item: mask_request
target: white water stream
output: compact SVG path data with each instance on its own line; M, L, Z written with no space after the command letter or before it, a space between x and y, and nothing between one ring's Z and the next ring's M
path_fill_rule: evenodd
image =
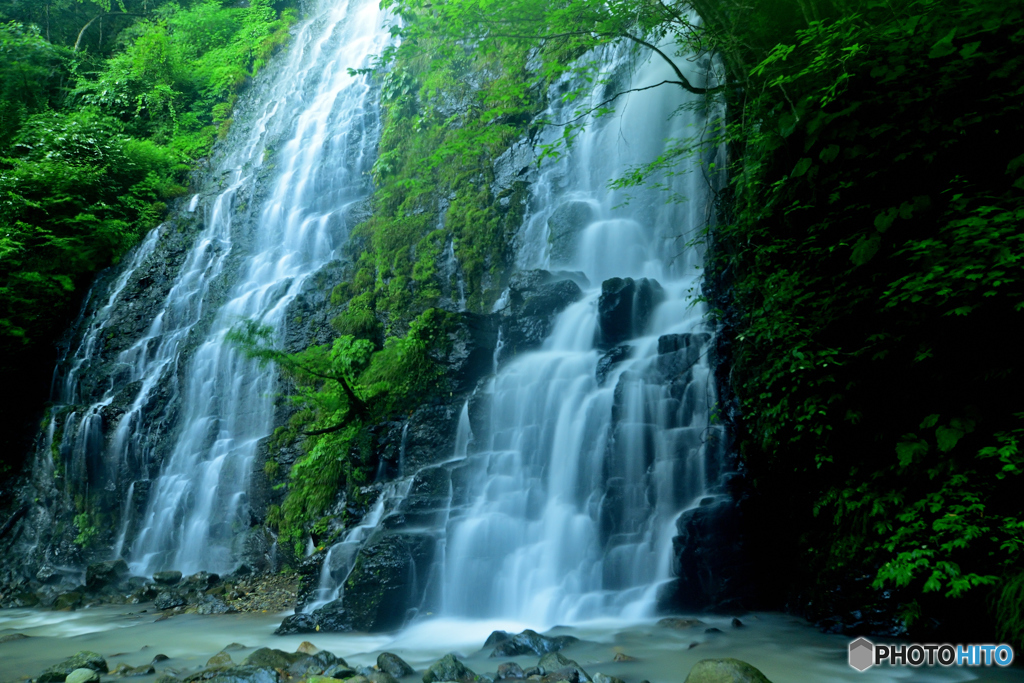
M204 214L204 225L146 335L116 358L117 376L100 401L66 420L61 451L69 456L69 479L87 480L79 469L103 464L114 479L128 472L145 472L153 457L154 441L170 432L174 441L154 480L125 486L129 497L114 554L128 558L133 574L148 575L163 569L228 573L238 565L237 538L250 526L247 493L257 443L272 432L275 373L259 367L224 338L242 320L255 320L281 334L288 305L301 290L306 279L334 257L348 235L351 208L371 192L366 174L376 157L377 105L367 78L348 71L367 67L389 39L377 0L323 0L297 29L277 77L252 98L244 134L228 139L230 147L211 177L220 177L222 190L212 197L193 196L187 210ZM160 230L152 232L113 287L109 303L95 314L59 391L58 405L81 402L81 368L106 330L111 311L132 273L157 246ZM137 395L108 435L103 433L102 409L129 383L138 383ZM144 419L157 394L177 401L174 415L157 429L146 428ZM131 520L132 494L148 491L142 519Z

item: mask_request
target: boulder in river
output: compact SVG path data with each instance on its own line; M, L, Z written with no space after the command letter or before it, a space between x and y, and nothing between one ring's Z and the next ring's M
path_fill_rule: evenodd
M518 679L522 679L526 677L524 671L518 663L513 661L500 664L497 671L497 676L499 680Z
M383 652L378 655L377 662L378 669L387 673L396 678L400 678L406 676L414 674L414 669L406 662L398 656L392 653L387 652Z
M322 650L313 654L295 653L300 656L287 668L288 675L294 678L300 678L312 675L324 675L327 670L339 663L339 659L329 651Z
M273 649L264 647L256 650L245 658L243 661L244 666L256 667L274 669L286 669L293 663L306 656L300 653L288 653L277 649Z
M277 671L270 668L243 665L229 668L202 671L183 679L187 683L279 683L281 679Z
M575 637L569 636L560 636L550 637L541 635L532 630L528 629L501 643L495 648L489 657L508 657L531 654L542 655L559 650L579 640Z
M479 677L469 669L452 654L448 654L430 666L423 676L423 683L438 683L450 681L465 682L476 681Z
M152 578L155 583L168 586L177 584L182 578L182 572L175 570L165 571L155 573Z
M155 669L153 664L149 664L133 667L126 663L120 663L113 669L109 671L110 675L120 677L130 677L151 675L155 673Z
M92 669L83 668L72 671L65 679L66 683L99 683L100 679L100 675Z
M45 670L36 680L40 683L51 683L65 681L72 672L79 669L88 669L100 673L108 673L108 666L106 660L97 653L89 651L80 651L71 657Z
M98 591L109 586L116 586L122 583L129 577L130 573L127 563L122 559L102 562L89 565L86 570L86 587L91 591Z
M593 683L625 683L621 679L598 672L594 674L593 679Z
M541 657L538 666L546 672L545 679L555 681L567 680L573 683L574 678L577 683L590 682L591 678L587 672L581 668L576 661L569 659L559 652L550 652Z
M186 604L186 599L177 593L169 591L166 591L159 594L154 601L154 607L159 610L165 610L183 606Z
M734 658L724 658L722 659L706 659L698 661L691 670L684 683L770 683L763 673L748 663Z

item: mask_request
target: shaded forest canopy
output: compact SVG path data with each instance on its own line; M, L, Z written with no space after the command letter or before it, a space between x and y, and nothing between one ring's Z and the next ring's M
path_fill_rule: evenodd
M1022 366L1015 331L1021 314L1024 200L1024 63L1023 4L989 0L695 0L688 2L386 1L401 20L401 44L388 50L373 75L380 89L384 126L374 177L373 217L358 227L349 248L355 265L351 279L336 289L338 343L285 357L259 346L259 329L238 337L253 353L281 363L303 389L299 417L280 437L305 438L306 455L290 478L290 497L272 522L292 540L318 523L330 489L366 477L365 464L333 457L361 452L365 424L418 398L434 378L429 356L444 339L443 290L437 265L449 241L465 277L469 309L487 311L505 285L525 190L523 182L494 193L493 159L536 126L549 95L576 103L580 91L548 89L568 72L605 80L601 62L581 57L600 45L625 41L638 50L661 45L659 57L675 63L693 54L716 60L723 78L708 89L680 78L665 82L727 106L718 141L729 149L729 187L720 195L708 264L709 302L730 351L732 389L739 407L738 433L748 484L744 502L750 551L762 559L760 605L797 609L837 630L933 633L957 626L1024 644L1024 515L1019 498L1024 407L1019 398ZM64 2L0 4L0 206L0 325L3 383L30 377L42 393L58 337L94 272L112 262L163 217L168 200L185 192L186 174L228 125L239 88L284 40L295 13L283 3ZM615 183L628 187L694 153L691 141L670 141L663 156ZM417 358L424 375L398 381ZM567 125L560 145L571 144L576 125Z

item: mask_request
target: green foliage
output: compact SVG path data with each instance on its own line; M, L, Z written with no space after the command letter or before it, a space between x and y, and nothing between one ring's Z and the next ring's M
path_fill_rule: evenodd
M762 501L773 501L772 519L785 518L796 532L786 540L802 564L805 596L819 598L829 584L868 573L877 588L897 588L905 601L907 619L947 614L965 604L980 605L995 586L1020 573L1024 540L1019 491L1021 407L1016 395L1022 369L1019 352L1007 334L1022 311L1024 247L1020 228L1024 203L1021 170L1024 19L1020 7L992 1L801 2L801 12L774 21L722 13L728 2L704 15L717 43L736 51L724 58L743 89L735 99L725 141L736 153L711 270L715 277L727 277L741 318L736 324L733 379L744 410L744 452ZM780 502L782 489L795 494Z
M443 374L437 360L447 352L454 316L438 309L429 309L411 322L404 337L390 337L381 348L369 341L344 334L330 344L311 347L299 353L287 354L272 347L273 331L250 321L233 330L229 338L251 357L265 363L274 363L294 382L295 392L290 398L297 409L288 426L280 428L275 436L278 443L301 440L303 454L290 469L286 496L282 505L267 520L278 527L282 540L299 542L334 500L340 490L346 490L350 501L360 501L360 487L368 483L377 466L377 455L369 427L412 411L436 384Z
M64 330L94 272L110 265L164 218L169 200L184 194L188 170L229 127L231 111L241 87L285 40L296 17L294 9L276 10L270 0L254 0L242 6L217 0L196 0L184 3L143 0L87 3L55 0L44 4L10 1L0 4L0 37L0 356L0 379L5 384L45 385L53 340ZM21 437L20 412L39 405L11 395L12 409L1 411L12 426L2 431ZM75 48L80 32L91 41Z

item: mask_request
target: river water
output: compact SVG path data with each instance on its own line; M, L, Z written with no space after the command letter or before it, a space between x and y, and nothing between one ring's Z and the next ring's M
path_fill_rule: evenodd
M381 651L394 652L408 661L419 673L402 681L419 683L421 672L443 655L453 651L477 674L494 673L501 662L516 661L524 667L537 665L537 657L525 656L492 660L481 646L492 630L518 631L532 624L507 620L432 619L423 621L397 634L313 634L305 636L272 636L283 614L242 614L213 616L181 615L157 621L157 615L110 606L68 613L31 610L0 611L0 637L18 632L31 637L0 644L0 681L21 680L85 648L105 655L111 668L122 661L137 667L150 662L157 653L170 657L157 665L157 673L193 672L224 647L236 642L246 648L229 651L236 663L258 646L294 651L304 639L345 659L351 666L372 666ZM944 683L956 681L1024 682L1024 670L989 668L874 668L861 675L846 664L847 637L822 634L801 619L774 613L756 613L743 616L744 627L733 629L728 618L700 617L708 626L677 631L656 625L653 620L597 620L551 630L551 634L574 635L582 640L563 651L592 675L598 672L620 678L629 683L681 683L694 663L703 658L735 657L755 665L774 683L838 683L849 681ZM637 661L613 662L616 653L635 657ZM155 675L130 679L145 683L155 680ZM706 627L719 627L720 634L704 634Z

